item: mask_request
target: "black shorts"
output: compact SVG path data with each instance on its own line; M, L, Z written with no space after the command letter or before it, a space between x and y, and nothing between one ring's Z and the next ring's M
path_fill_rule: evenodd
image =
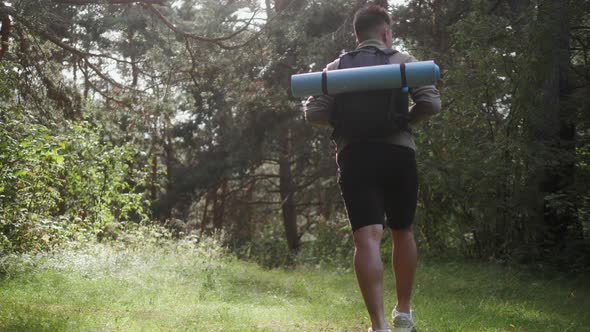
M391 229L405 229L413 223L417 201L418 182L415 152L411 148L385 143L363 142L349 144L337 155L338 173L338 181L348 216L353 232L362 227L369 225L386 223Z

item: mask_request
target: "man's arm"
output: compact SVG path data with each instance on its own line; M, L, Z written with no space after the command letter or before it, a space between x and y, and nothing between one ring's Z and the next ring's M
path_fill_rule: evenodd
M308 98L304 105L304 112L306 120L313 125L323 127L332 127L330 121L332 112L335 106L334 97L327 95L322 95L318 96L313 96ZM338 68L338 60L335 61L327 65L326 70L332 70Z
M320 96L313 96L308 98L304 105L304 111L306 120L313 125L323 127L332 127L330 121L331 115L334 105L334 97L326 95L322 95Z
M410 95L415 104L409 111L409 118L410 124L415 124L432 116L440 112L441 108L440 94L434 85L428 85L412 88L410 88ZM391 57L391 63L409 63L419 61L415 58L407 53L399 52Z
M415 105L409 111L410 124L415 124L428 118L440 112L441 108L441 103L439 91L432 85L428 86L424 86L410 89L410 94L415 103Z

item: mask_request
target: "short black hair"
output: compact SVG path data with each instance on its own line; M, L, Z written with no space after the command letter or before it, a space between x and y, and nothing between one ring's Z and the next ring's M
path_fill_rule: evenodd
M372 4L374 5L368 5L363 7L356 12L354 16L353 22L354 32L360 42L371 38L375 30L383 24L391 25L391 19L385 8L381 6Z

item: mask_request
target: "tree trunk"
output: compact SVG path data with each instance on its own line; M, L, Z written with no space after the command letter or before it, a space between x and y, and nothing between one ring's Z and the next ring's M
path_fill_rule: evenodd
M130 59L132 70L132 88L136 88L138 84L139 75L139 71L136 64L136 57L135 50L131 51ZM134 39L135 31L129 26L128 25L127 37L130 47L134 47L135 45Z
M331 209L328 203L328 201L326 189L320 189L318 193L318 202L320 213L323 217L325 221L326 221L330 220L331 216Z
M0 61L2 59L9 48L9 43L11 32L12 26L12 22L10 16L4 13L0 15L0 21L1 25L0 30ZM3 2L0 2L0 9L4 8L5 6Z
M508 2L511 9L514 14L519 15L520 15L525 12L525 11L528 7L530 4L530 0L509 0Z
M449 38L447 30L447 16L445 13L446 4L447 0L434 0L432 3L433 15L433 29L432 33L433 39L433 51L441 55L448 47L448 42Z
M87 101L89 97L90 85L89 79L86 74L85 76L84 74L84 92L83 97L85 101ZM88 72L88 67L86 63L84 63L84 72Z
M167 186L171 185L173 181L172 177L175 158L175 152L173 139L172 134L172 124L170 120L170 117L166 115L165 118L163 132L164 133L163 146L165 161Z
M151 200L156 202L158 193L157 187L158 175L157 169L158 171L158 161L157 154L155 150L155 146L156 145L152 146L152 165L150 181L150 192Z
M255 182L247 186L243 195L240 206L240 216L236 220L236 231L232 233L234 237L233 242L236 249L247 243L251 242L254 227L253 208L253 195L255 186Z
M287 118L284 125L278 135L279 157L279 186L283 223L285 230L288 246L291 252L296 252L300 244L297 226L297 214L294 197L294 180L292 174L292 161L291 132L289 120ZM292 65L295 59L292 53L285 44L284 33L283 26L288 23L288 18L284 18L271 28L270 33L274 52L285 59L283 62L288 66L283 66L281 71L277 73L274 78L274 84L278 84L280 89L289 90L288 76L290 72L285 68ZM298 6L303 3L301 0L274 0L274 8L277 13L284 11L295 12ZM267 9L267 15L271 17L270 1L266 0ZM296 2L292 6L291 2Z
M291 166L291 133L290 129L286 129L281 134L280 140L279 171L279 186L281 202L281 207L284 225L289 249L293 252L298 250L300 244L297 227L297 217L294 196L294 187Z
M203 214L201 222L201 226L200 228L201 234L205 234L207 226L209 223L209 213L208 215L209 206L214 194L212 190L209 190L205 196L205 205L203 209Z
M560 0L549 0L539 5L537 22L534 33L538 46L535 50L541 61L535 61L533 70L536 70L538 89L542 93L537 102L537 108L529 111L528 132L530 142L528 188L531 200L530 207L533 213L532 223L535 227L533 234L539 254L556 258L563 255L566 248L570 247L568 243L572 238L571 232L578 223L575 205L576 197L573 189L575 165L575 110L568 101L571 88L568 77L570 62L569 39L569 24L567 2Z
M214 210L214 214L213 221L214 229L218 231L222 229L223 225L225 210L225 203L227 192L228 187L227 180L223 180L221 187L221 195L216 195Z

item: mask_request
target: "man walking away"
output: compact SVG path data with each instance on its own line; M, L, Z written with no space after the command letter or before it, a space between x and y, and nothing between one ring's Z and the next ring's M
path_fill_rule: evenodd
M408 89L415 105L408 110L406 92L400 89L310 97L305 106L305 117L311 124L334 128L333 137L337 147L338 181L353 234L355 248L354 267L358 283L371 320L369 331L390 331L384 315L383 300L383 265L380 255L380 245L384 228L384 219L390 231L393 243L392 262L398 304L392 310L393 331L415 331L410 302L411 293L416 269L417 253L412 226L416 207L418 182L415 155L416 147L409 126L440 112L440 94L433 85ZM417 61L414 57L392 49L391 19L384 8L372 4L357 10L353 22L358 48L327 65L327 70L391 63L400 64Z

